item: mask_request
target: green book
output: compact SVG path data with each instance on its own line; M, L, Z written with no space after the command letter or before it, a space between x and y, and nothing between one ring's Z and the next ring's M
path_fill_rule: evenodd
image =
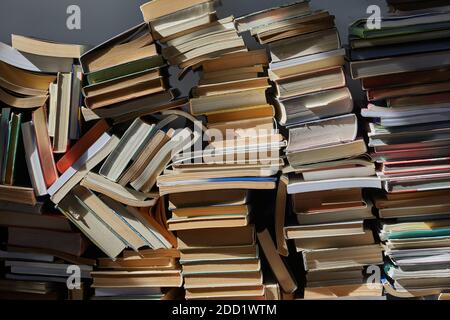
M441 30L450 29L450 21L436 23L416 25L403 26L395 27L383 27L383 22L389 20L381 20L381 29L369 29L367 25L367 19L360 19L355 22L350 26L349 30L349 34L363 39L380 38L385 37L405 35L426 32Z
M13 113L11 117L9 135L9 141L7 150L6 154L6 162L4 168L5 169L2 173L2 180L5 185L13 185L14 181L14 174L16 159L17 147L18 147L20 132L21 121L22 115Z
M393 232L389 234L388 239L392 240L397 239L417 238L432 237L437 237L450 236L450 228L439 228L441 229L423 230L407 231L397 232Z
M10 108L3 108L2 111L2 115L0 123L0 180L2 180L2 177L3 169L6 165L7 153L7 149L9 141L9 122L10 118L11 110Z
M89 85L91 85L132 74L150 69L164 66L165 62L162 56L158 55L159 56L154 56L119 65L105 69L93 72L86 75Z

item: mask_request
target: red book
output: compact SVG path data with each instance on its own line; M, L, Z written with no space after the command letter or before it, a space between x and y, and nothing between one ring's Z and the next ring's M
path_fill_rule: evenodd
M41 164L45 182L46 186L49 187L58 179L58 174L53 156L53 151L51 145L50 138L48 134L48 130L45 109L42 107L34 111L32 116L36 135L36 140L38 149L39 157Z
M102 119L98 122L77 142L57 163L57 167L58 171L62 174L76 162L89 148L93 144L107 131L110 127L106 121Z

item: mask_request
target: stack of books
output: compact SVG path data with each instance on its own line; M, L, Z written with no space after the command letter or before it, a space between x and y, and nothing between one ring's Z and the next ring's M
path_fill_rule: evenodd
M285 228L286 239L295 241L297 251L302 252L307 276L307 284L304 295L306 299L343 297L350 296L382 296L381 284L371 287L365 283L363 268L369 265L382 263L381 247L377 245L371 230L364 221L374 218L371 212L372 205L363 194L363 188L381 188L380 180L375 175L375 167L366 154L367 148L363 139L358 137L358 119L353 112L353 101L344 76L345 50L341 48L339 36L334 24L334 17L325 11L312 11L307 0L266 10L237 19L241 31L249 30L262 44L268 44L272 59L269 75L275 86L278 121L289 130L289 143L285 152L290 166L284 169L287 193L292 195L292 208L297 217L296 224Z
M54 157L65 153L69 147L71 141L78 139L80 127L79 114L81 98L81 74L80 67L75 61L87 49L83 46L57 43L20 36L12 35L12 47L2 43L0 45L0 100L3 104L0 125L0 152L1 184L11 186L15 185L15 172L24 162L25 157L17 157L16 155L26 154L27 163L36 196L46 196L46 189L58 178L58 173L54 164ZM20 175L16 185L26 185L27 180Z
M83 258L89 243L81 233L73 231L70 221L47 204L48 189L58 178L59 174L54 160L64 156L73 141L79 139L80 127L79 113L81 102L81 87L82 75L78 60L87 49L85 46L52 42L12 34L11 47L0 42L0 100L2 104L0 131L0 160L1 176L0 197L2 204L0 214L0 225L7 228L7 240L1 255L5 269L5 280L2 280L2 296L6 298L35 299L47 299L70 298L71 294L67 292L66 280L68 265L75 264L80 265L82 281L88 281L95 260Z
M227 190L219 187L215 190L210 190L198 192L171 193L168 198L172 217L168 222L170 230L177 231L178 243L186 293L186 299L249 299L262 300L266 299L270 292L264 284L261 263L260 248L257 244L255 227L252 225L250 191L242 189L238 183L235 189ZM266 188L275 187L275 182L266 183ZM291 292L296 290L295 282L290 288ZM286 268L282 261L280 266ZM276 257L281 260L275 250Z
M448 262L448 226L449 202L447 194L450 187L450 142L449 137L450 101L449 90L450 44L448 40L450 25L450 12L424 12L411 16L382 18L381 29L373 30L367 28L365 19L357 21L350 27L351 67L353 78L361 80L369 102L367 108L362 109L362 114L368 121L369 146L373 148L373 157L378 163L378 175L383 181L384 193L375 196L375 203L382 221L380 227L380 238L384 242L387 259L385 268L392 294L400 296L414 296L425 295L448 288L449 274L445 266Z
M92 272L94 295L92 299L97 300L168 300L183 299L184 293L180 290L183 280L179 266L179 252L175 249L163 249L159 250L142 250L138 252L127 250L123 252L122 257L113 260L108 258L102 258L98 259L98 270Z
M82 257L88 248L89 242L78 232L73 231L70 221L54 209L48 207L43 203L38 203L31 205L7 202L2 202L0 213L0 226L7 228L8 236L5 248L0 253L0 259L6 271L2 282L1 297L7 299L49 299L68 298L68 292L66 284L69 266L75 264L80 267L81 283L89 282L90 276L95 260Z
M195 116L206 116L208 132L211 140L218 141L224 141L224 146L231 147L232 140L240 140L247 139L254 140L253 144L258 143L257 138L262 137L270 138L269 144L283 144L283 137L276 135L274 118L275 112L274 107L267 102L266 92L270 87L269 80L267 76L268 58L265 50L254 50L223 55L219 58L210 60L202 63L202 74L198 85L192 89L192 99L190 99L190 113ZM273 157L278 158L277 153ZM251 142L246 143L249 147Z
M141 10L145 21L150 24L155 39L159 40L165 46L162 52L164 56L168 61L170 65L176 65L184 72L191 68L196 69L204 61L221 56L222 54L240 51L246 51L244 40L237 34L233 16L218 20L216 12L216 8L220 1L214 0L178 0L169 2L162 0L153 0L141 6Z
M109 118L115 123L125 122L139 117L156 113L165 110L179 107L187 102L183 99L175 99L177 95L176 90L171 90L168 84L168 78L166 62L160 53L160 48L155 42L147 24L143 23L124 32L103 43L84 54L80 59L87 85L83 86L84 103L83 114L86 121L102 118Z
M302 123L344 114L351 112L353 108L352 97L346 85L343 69L345 52L341 47L339 35L334 23L334 17L325 11L312 11L309 5L309 1L303 1L284 6L273 8L236 19L241 32L249 30L261 44L268 44L271 57L269 75L274 84L276 91L277 119L281 126L289 128Z

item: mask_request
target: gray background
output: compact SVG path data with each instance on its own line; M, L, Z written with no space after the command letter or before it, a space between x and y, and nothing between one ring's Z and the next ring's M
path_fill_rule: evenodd
M139 6L148 0L0 0L0 41L10 44L10 37L12 33L46 39L61 42L96 45L129 28L142 22L142 17ZM336 16L336 23L339 29L343 43L347 43L347 29L350 23L359 18L367 16L366 11L367 7L372 4L378 4L384 12L386 9L385 0L312 0L311 3L314 9L326 9ZM226 17L230 15L237 17L267 8L292 2L295 0L222 0L222 6L218 8L219 17ZM67 15L66 10L68 6L74 4L81 7L81 30L68 30L66 26ZM172 76L171 85L179 88L185 95L195 83L198 76L189 73L181 84ZM258 46L253 39L246 36L246 42L252 49ZM352 83L351 86L356 96L360 96L361 92L356 84ZM177 71L172 69L171 74Z

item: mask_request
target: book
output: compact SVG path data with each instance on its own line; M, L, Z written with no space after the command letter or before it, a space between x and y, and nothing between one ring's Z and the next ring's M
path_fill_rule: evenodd
M48 214L38 215L18 212L14 212L0 211L0 225L8 227L17 227L41 229L47 229L51 230L60 231L71 232L72 228L68 220L64 216L52 214Z
M238 26L239 32L247 31L261 25L270 25L278 20L278 15L280 15L282 20L287 20L299 16L310 14L311 12L309 1L298 1L287 5L276 7L274 7L246 15L237 19Z
M56 164L58 171L62 174L77 161L98 138L111 127L108 124L105 120L100 120L88 131L85 134L73 147L68 150L64 155Z
M60 72L71 72L74 59L72 58L62 58L56 59L52 57L48 57L26 53L22 53L14 48L4 43L0 42L0 60L5 63L17 68L33 72L46 73L50 73L54 74Z
M439 52L434 52L398 57L390 57L388 58L351 62L350 66L353 79L358 79L393 74L417 71L421 71L429 69L434 69L447 66L446 62L448 59L448 51L437 51Z
M121 139L116 149L110 155L102 166L99 173L112 181L117 182L125 169L133 158L138 154L140 150L151 137L155 125L150 125L138 117L127 130Z
M324 69L328 69L344 65L345 49L338 49L335 50L293 58L277 62L271 62L269 74L271 79L274 80L286 78L292 76Z
M308 56L324 52L327 52L339 49L341 46L339 35L336 29L331 29L329 30L319 31L279 41L269 44L269 48L272 60L272 64L287 60Z
M334 189L361 188L368 188L381 189L382 184L381 179L377 177L357 178L347 178L328 180L317 181L307 182L302 179L298 177L293 177L290 181L288 187L288 194L303 193L319 191L327 190L331 188Z
M269 264L283 291L287 293L291 293L297 290L297 284L295 280L290 273L277 251L275 245L269 232L266 228L263 232L258 232L258 240L264 254Z
M44 40L18 35L13 34L11 37L12 47L20 51L36 55L53 57L56 58L68 58L77 59L81 57L84 52L88 49L87 46L60 43Z
M20 136L20 130L22 118L21 114L12 113L11 115L9 134L8 144L5 155L4 162L2 169L2 180L3 184L10 185L14 185L14 177L16 162L17 153Z
M48 134L46 115L44 107L41 107L33 112L32 117L33 122L35 130L35 133L39 156L40 161L45 181L47 187L49 187L58 179L58 175L55 163L53 156L53 152L52 148L50 144L50 138Z
M60 211L75 225L98 247L108 256L111 258L117 257L127 246L107 225L103 223L100 219L94 212L84 205L70 192L57 206Z
M53 153L64 153L67 151L69 139L70 114L71 108L71 101L72 79L73 76L72 73L59 73L57 81L58 89L57 91L58 97L56 108L56 112L54 116L56 120L54 132L53 143Z
M36 137L33 122L27 122L22 124L22 134L25 152L28 170L30 177L36 196L42 196L47 194L47 189L44 178L41 163L39 157Z
M34 206L37 202L37 200L34 193L34 189L25 187L10 186L0 185L0 200L10 202L17 204L22 204Z
M40 249L40 248L53 250L67 254L77 256L81 256L87 248L88 244L86 240L79 233L62 231L56 231L40 229L9 227L8 230L8 244L14 246Z
M312 74L305 74L297 75L283 79L275 80L276 93L276 97L282 100L298 96L321 92L322 91L341 88L346 85L345 77L341 67L339 67L317 71Z
M115 136L104 133L69 169L64 172L61 176L48 190L51 200L57 205L70 191L74 187L94 168L108 156L117 145L119 143L119 139Z
M140 8L144 17L144 21L149 22L158 18L163 17L181 10L200 4L210 1L211 0L202 0L176 1L169 4L165 2L160 0L151 1L142 5Z
M0 89L0 101L9 106L22 109L27 109L39 107L45 104L48 98L47 94L42 95L27 97L22 97L10 94L2 89Z

